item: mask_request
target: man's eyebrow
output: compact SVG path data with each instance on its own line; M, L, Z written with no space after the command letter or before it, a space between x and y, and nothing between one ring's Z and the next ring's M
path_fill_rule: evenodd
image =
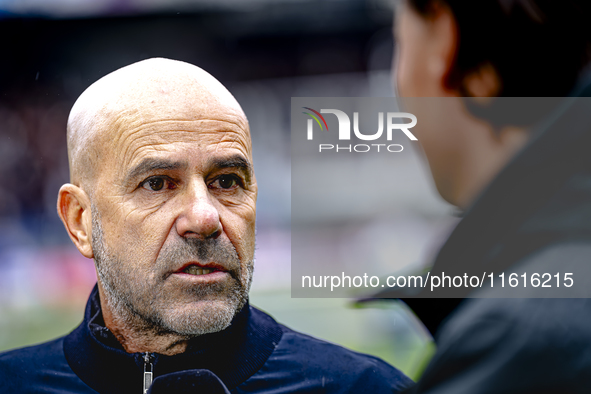
M252 166L248 160L241 155L237 154L229 157L221 158L213 158L208 161L208 167L213 169L234 168L241 170L244 174L247 182L249 182L253 172Z
M156 170L175 170L188 167L188 163L183 161L172 161L164 159L156 158L145 158L139 163L131 169L125 179L128 182L134 179L139 177L144 174L149 173Z

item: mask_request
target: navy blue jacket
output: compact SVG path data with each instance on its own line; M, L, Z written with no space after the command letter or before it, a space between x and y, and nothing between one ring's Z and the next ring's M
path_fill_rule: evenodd
M248 305L235 317L230 327L223 331L192 339L186 352L175 356L148 354L154 377L149 393L268 393L389 393L399 391L413 383L404 374L377 358L357 353L294 331L276 322L268 315ZM88 301L83 322L71 334L49 342L0 354L0 393L6 393L142 393L146 354L126 353L120 344L104 324L96 286Z

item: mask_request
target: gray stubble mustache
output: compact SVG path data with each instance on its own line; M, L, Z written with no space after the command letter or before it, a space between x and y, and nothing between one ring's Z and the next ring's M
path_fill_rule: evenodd
M202 264L213 263L223 266L234 279L239 280L241 272L241 266L239 257L235 248L229 241L221 240L218 238L205 239L195 238L181 238L173 244L165 246L162 250L156 262L159 268L164 272L167 278L172 272L172 271L178 269L180 264L192 261L197 262Z

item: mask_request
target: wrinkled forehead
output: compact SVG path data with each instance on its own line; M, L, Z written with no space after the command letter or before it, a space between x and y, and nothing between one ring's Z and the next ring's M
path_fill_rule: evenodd
M251 144L248 124L242 111L232 96L228 95L225 90L212 90L180 81L176 84L169 81L157 81L146 88L121 95L117 103L103 108L101 116L107 121L102 133L102 146L109 147L111 156L115 155L128 163L138 151L146 146L163 147L170 144L186 143L221 146L231 145L241 151L247 158L251 158Z
M198 134L201 130L209 134L213 133L228 134L224 138L233 138L235 144L242 145L245 154L251 159L251 144L247 120L239 104L222 84L202 69L186 63L164 59L150 59L118 70L97 81L82 94L75 104L70 114L69 125L71 147L97 144L96 149L104 151L107 147L107 156L124 154L134 145L136 140L145 140L148 136L153 143L158 143L158 136L167 141L167 133L190 130Z

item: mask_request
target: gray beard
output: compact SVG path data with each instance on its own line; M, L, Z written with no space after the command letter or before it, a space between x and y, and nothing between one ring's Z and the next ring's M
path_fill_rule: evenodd
M220 331L228 327L236 314L242 309L247 302L253 273L254 262L250 260L243 271L237 251L232 244L214 239L205 240L182 238L175 244L162 249L153 267L135 267L120 256L116 256L110 251L105 242L99 214L96 208L92 205L92 247L99 280L102 285L114 318L120 323L139 333L148 331L158 335L176 334L187 338ZM207 306L197 309L177 304L178 300L173 298L160 287L147 281L151 280L164 281L169 274L163 274L180 261L196 260L203 261L213 261L222 262L232 277L231 283L192 287L186 295L206 302Z

